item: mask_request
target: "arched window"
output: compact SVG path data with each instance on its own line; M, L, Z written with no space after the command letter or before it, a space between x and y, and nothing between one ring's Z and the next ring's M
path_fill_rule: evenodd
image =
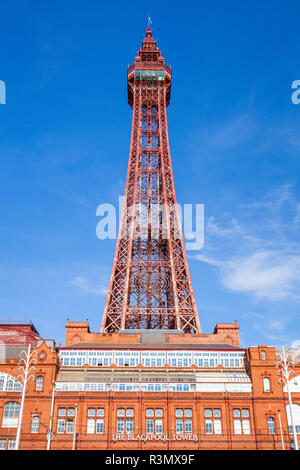
M43 389L43 384L44 380L43 376L38 376L36 379L36 391L42 391Z
M2 424L2 427L10 428L14 428L17 427L19 414L20 410L20 404L17 402L9 402L5 404L4 409Z

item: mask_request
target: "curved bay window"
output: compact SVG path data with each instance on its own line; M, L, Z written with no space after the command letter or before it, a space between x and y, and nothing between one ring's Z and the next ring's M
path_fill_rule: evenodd
M32 433L38 433L39 431L39 417L38 415L34 415L33 417L32 415L31 432Z

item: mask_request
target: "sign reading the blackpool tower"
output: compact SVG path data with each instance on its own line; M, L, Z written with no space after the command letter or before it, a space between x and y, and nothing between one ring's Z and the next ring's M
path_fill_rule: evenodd
M133 434L135 433L125 434L118 433L116 434L112 434L112 439L114 442L121 441L141 441L145 442L150 441L161 441L165 442L172 441L191 441L198 442L198 438L197 434L190 433L184 434L179 433L177 434L173 433L167 434Z

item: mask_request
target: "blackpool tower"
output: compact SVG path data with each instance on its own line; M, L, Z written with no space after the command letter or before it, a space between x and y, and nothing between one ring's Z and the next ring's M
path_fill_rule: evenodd
M185 333L200 333L201 331L185 250L176 201L169 145L166 109L170 102L171 80L171 69L165 64L165 60L158 49L150 27L148 27L142 46L127 72L128 102L133 112L129 160L124 201L117 243L101 328L101 333L114 333L124 330L179 330Z

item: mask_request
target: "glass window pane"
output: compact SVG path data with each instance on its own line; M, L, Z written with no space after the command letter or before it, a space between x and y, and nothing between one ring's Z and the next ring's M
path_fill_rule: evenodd
M185 409L184 412L184 416L187 417L192 417L192 409Z
M243 429L243 433L248 435L249 433L250 435L250 423L249 419L243 419L242 422Z
M117 421L117 433L124 433L124 419L118 418Z
M147 419L146 422L146 429L148 434L150 434L154 433L154 420L152 419Z
M126 416L131 417L134 415L134 410L132 408L128 408L127 410L126 408Z
M98 434L102 434L104 431L104 420L102 419L97 419L96 424L96 433Z
M234 433L236 434L240 434L242 433L241 428L241 420L239 419L234 419Z
M31 433L38 433L39 429L39 416L33 416L32 419Z
M208 434L212 434L213 432L212 420L210 419L205 419L205 433Z
M13 450L15 449L15 445L16 441L14 439L10 439L8 442L8 448L9 450Z
M90 417L87 421L87 434L94 434L95 430L95 420L91 418Z
M161 434L163 431L163 423L162 419L156 419L155 422L155 431L157 434Z
M117 411L117 416L120 416L121 417L125 416L125 409L123 408L119 408Z
M89 408L88 411L88 416L95 416L95 408Z
M249 410L247 409L242 409L242 417L249 417Z
M155 410L155 416L158 417L162 417L163 415L163 410L160 408L156 409Z
M233 416L236 417L240 417L240 409L233 409Z
M212 415L212 410L210 409L205 409L205 414L204 412L205 417L211 417Z
M213 416L216 417L220 417L221 415L221 410L219 409L214 409L213 412Z
M176 417L182 417L183 415L183 409L176 409Z
M67 422L66 433L69 434L73 434L74 430L74 423L73 419L68 419Z
M153 417L154 415L154 409L150 408L152 409L148 408L146 411L146 416L149 417Z
M183 419L176 419L176 433L183 433Z
M126 433L132 433L133 431L133 419L131 418L127 419L126 420Z
M185 432L187 433L191 433L192 431L192 419L185 419Z
M219 419L215 419L214 422L214 433L217 434L222 434L222 429L221 420Z
M66 416L66 408L59 408L58 416Z
M60 434L64 433L65 429L65 420L63 419L58 419L57 433Z
M43 376L38 376L36 379L36 390L39 391L43 390Z

